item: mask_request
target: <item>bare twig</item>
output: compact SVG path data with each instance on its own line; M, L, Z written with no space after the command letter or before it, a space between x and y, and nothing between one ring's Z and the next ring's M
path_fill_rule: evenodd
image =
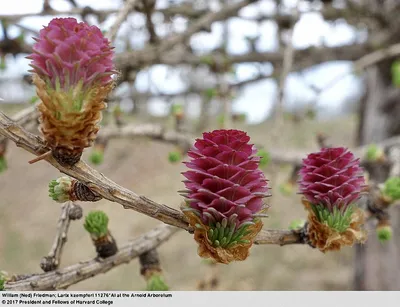
M143 10L146 17L146 26L150 37L149 38L149 44L153 44L158 42L158 38L156 33L154 24L152 20L152 15L154 11L154 8L156 0L151 1L145 0L141 0L141 1L143 5Z
M286 81L289 74L292 68L293 63L294 49L292 41L292 37L293 29L289 29L287 35L288 33L288 39L283 56L283 60L282 69L278 86L278 96L276 105L275 110L275 122L277 126L276 128L276 132L280 131L283 124L284 98Z
M68 202L63 204L61 208L61 212L58 223L56 235L52 246L48 255L42 258L40 265L43 271L47 272L52 271L58 268L60 264L63 248L67 240L67 235L70 223L71 220L76 218L76 215L71 218L70 213L75 212L79 206L72 202Z
M164 52L183 43L193 35L205 27L217 21L224 20L229 17L237 14L240 9L259 0L243 0L241 2L225 6L220 10L216 12L211 12L203 16L196 21L183 32L166 39L160 44L156 46L151 45L141 50L135 51L130 51L116 56L115 60L117 67L135 65L134 61L138 58L142 59L138 61L144 64L145 63L153 63L158 61Z
M116 19L114 23L111 27L106 36L111 42L115 40L118 31L121 25L125 20L130 12L132 11L135 4L136 0L126 0L124 5L122 9L118 12Z
M82 7L80 8L76 7L69 10L61 11L53 9L50 11L45 11L29 13L15 14L10 15L8 14L0 14L0 19L12 23L24 18L30 17L43 16L64 16L79 15L81 16L89 13L90 14L102 17L111 15L119 12L121 9L107 9L97 10L90 7ZM191 7L186 4L188 3L183 3L182 5L178 5L160 9L156 9L155 12L164 14L168 18L178 15L184 16L188 18L198 18L206 13L206 10L196 10Z
M105 273L114 268L122 264L128 263L133 259L146 252L158 246L169 239L173 235L180 229L165 225L161 225L121 247L118 253L106 259L100 259L96 258L75 264L59 270L40 274L35 274L26 278L21 279L17 277L17 281L10 281L5 284L5 291L45 290L65 289L72 285L92 277L101 273Z
M9 22L15 22L21 19L29 17L46 16L62 16L81 15L86 11L84 10L88 8L73 8L67 11L61 11L52 9L48 11L35 12L31 13L27 13L8 15L2 14L0 17L1 20L5 20ZM90 12L95 15L100 16L107 16L111 14L113 14L119 11L120 10L112 9L98 10L90 9Z
M298 231L296 230L281 230L267 229L263 229L256 238L253 244L267 244L271 245L271 244L283 246L283 245L300 244L307 244L305 236L302 229Z
M315 91L317 96L314 99L315 104L319 98L323 93L332 88L345 78L351 74L355 73L359 73L363 70L384 60L388 58L396 57L396 56L400 55L400 43L384 48L380 49L381 50L374 51L363 56L359 59L353 62L353 66L351 70L337 76L333 79L326 85L321 88L317 88L316 86L309 87L314 91Z
M35 106L30 106L20 111L16 114L13 116L13 120L18 124L24 127L31 122L37 120L39 114L36 108L36 104ZM5 138L2 136L0 136L0 142Z

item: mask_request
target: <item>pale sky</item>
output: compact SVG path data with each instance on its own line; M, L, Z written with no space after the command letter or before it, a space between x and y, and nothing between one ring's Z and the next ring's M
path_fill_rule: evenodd
M325 23L317 13L308 13L303 15L301 20L294 29L293 41L295 48L305 48L311 46L333 46L348 43L357 39L355 32L343 22L332 24ZM256 123L264 119L270 110L276 94L276 86L274 82L266 80L245 87L234 101L234 110L247 113L249 122ZM362 83L355 77L350 75L322 94L318 101L318 107L326 109L331 113L339 109L344 101L358 92ZM228 49L231 54L239 54L244 53L249 49L245 37L257 34L257 27L255 23L234 18L229 21L229 31L230 35ZM176 69L168 69L161 65L157 65L151 70L151 75L154 85L152 89L156 88L162 92L171 93L182 91L185 87L180 78L180 71ZM309 83L322 87L338 76L344 74L351 69L350 63L336 62L319 66L303 74ZM290 106L299 102L311 102L315 96L300 77L294 73L287 78L286 104ZM17 14L41 11L43 0L1 0L0 14ZM194 35L191 41L193 48L198 48L206 51L213 48L220 42L222 31L222 23L213 23L212 28L212 33L202 33ZM271 21L265 21L259 30L261 37L257 45L259 51L276 51L277 45L275 34L277 28ZM27 71L29 62L21 56L16 59L7 58L7 68L0 72L0 79L16 77ZM121 6L122 0L75 0L81 6L88 5L96 9L107 8L117 8ZM262 1L261 5L257 4L247 7L241 11L242 15L250 17L259 12L269 13L274 7L267 1ZM236 66L236 80L240 81L252 77L257 71L253 65L243 64ZM53 17L33 17L24 19L21 24L32 29L38 30L49 22ZM8 100L21 100L21 91L11 86L0 88L0 96ZM154 114L163 115L167 110L164 102L153 99L148 106ZM142 73L137 80L138 90L147 91L149 86L147 73ZM67 10L72 7L66 0L52 0L51 5L58 10ZM136 31L131 40L134 47L140 48L143 44L146 34L138 35ZM137 25L144 25L144 19L135 15L134 21L130 17L130 23ZM182 20L177 20L174 28L178 31L183 31L186 26ZM100 26L102 30L107 30L113 21L114 15ZM121 36L131 30L126 22L120 29ZM198 104L194 101L191 105L191 110L194 115L198 112ZM19 35L19 29L11 27L9 32L10 36ZM157 7L165 7L169 1L163 0L157 0ZM285 1L293 4L294 0ZM32 36L29 32L28 37Z

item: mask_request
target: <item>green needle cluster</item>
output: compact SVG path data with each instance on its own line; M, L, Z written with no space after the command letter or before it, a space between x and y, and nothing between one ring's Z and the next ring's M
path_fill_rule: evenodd
M147 284L146 291L167 291L170 289L169 288L165 281L163 277L160 273L153 273L151 277L147 280Z
M176 151L171 151L173 152L169 152L168 157L168 159L170 163L174 163L178 162L182 160L182 154L180 152Z
M346 210L342 212L336 207L333 208L333 213L326 208L320 205L312 205L312 208L318 219L322 223L324 223L331 228L336 230L340 233L344 232L349 228L351 221L351 217L354 210L353 206L348 206Z
M242 238L252 232L247 228L255 223L251 222L246 222L241 225L237 228L236 223L232 222L229 223L227 218L224 218L221 222L211 223L208 232L208 238L212 243L214 247L231 248L238 244L244 244L250 241L242 239Z
M388 197L391 201L395 201L400 199L400 177L391 177L385 181L382 192L383 192L384 196Z
M100 211L93 211L89 212L85 219L84 228L91 234L98 238L105 237L108 233L108 225L109 219L106 213L102 211L98 210Z

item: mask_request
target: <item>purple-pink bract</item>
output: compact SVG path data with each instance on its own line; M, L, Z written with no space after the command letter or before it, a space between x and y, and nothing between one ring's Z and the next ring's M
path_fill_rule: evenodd
M115 73L112 59L113 55L113 51L107 38L105 38L99 28L95 26L90 26L83 22L78 23L76 19L72 18L55 18L46 26L40 31L39 37L33 47L33 53L28 58L32 60L31 65L35 73L44 80L48 81L54 89L58 86L66 90L77 85L81 80L84 89L86 89L94 83L100 83L101 86L112 82L111 74Z
M190 162L185 163L189 170L182 174L188 179L184 181L186 187L189 191L188 197L190 206L201 218L203 223L219 222L224 218L229 218L235 215L236 228L245 222L253 220L253 215L261 210L263 205L262 199L268 192L267 182L262 171L258 169L260 157L254 155L257 151L253 144L248 144L250 138L245 132L237 130L216 130L209 133L203 133L203 138L196 141L193 149L188 152L188 156L192 158Z
M301 178L300 181L300 191L312 205L321 205L327 208L332 212L335 206L342 211L359 198L361 190L365 182L359 162L349 150L342 147L337 148L322 148L319 152L309 154L307 158L303 160L303 164L299 173Z

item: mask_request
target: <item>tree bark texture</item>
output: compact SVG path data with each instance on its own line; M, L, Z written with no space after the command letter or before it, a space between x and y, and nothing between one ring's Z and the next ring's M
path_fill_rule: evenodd
M390 137L400 134L400 95L398 90L393 87L392 83L391 68L392 60L388 60L368 69L365 75L365 81L366 91L360 105L360 113L358 132L358 141L360 145L378 142ZM400 290L400 209L395 207L390 210L391 221L393 229L393 236L391 240L385 243L380 243L377 238L375 231L375 221L368 222L367 227L369 231L369 236L366 245L357 245L355 250L355 263L354 290ZM370 178L380 183L385 181L389 174L389 169L378 168L370 174Z

